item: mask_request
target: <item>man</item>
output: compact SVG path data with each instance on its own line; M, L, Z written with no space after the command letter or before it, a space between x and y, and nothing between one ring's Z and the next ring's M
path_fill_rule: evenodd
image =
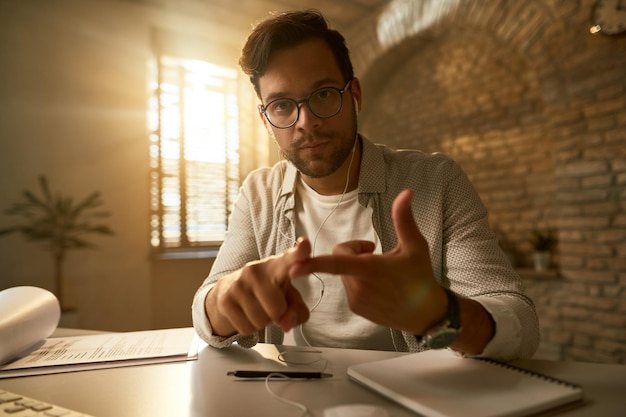
M209 276L194 296L193 312L194 326L201 337L214 347L225 347L236 341L247 348L260 341L282 344L284 332L292 331L296 344L409 351L448 347L464 355L479 355L504 360L532 356L538 344L538 325L533 303L523 294L519 278L513 271L488 224L486 210L459 165L441 154L427 155L417 151L396 151L373 143L357 133L357 116L362 100L360 81L355 77L343 36L329 28L323 16L314 10L277 15L259 24L248 38L239 63L248 75L261 101L258 114L286 160L249 174L233 207L229 231Z

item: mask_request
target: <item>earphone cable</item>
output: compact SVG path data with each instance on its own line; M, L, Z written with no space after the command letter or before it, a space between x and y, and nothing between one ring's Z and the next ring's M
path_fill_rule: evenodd
M316 231L312 244L311 257L315 256L315 249L318 237L328 220L339 207L343 201L349 187L350 174L354 159L358 137L358 132L357 132L354 139L349 166L348 166L345 185L339 200L322 222ZM323 298L325 291L325 283L319 275L315 273L311 273L318 281L320 283L321 287L319 295L314 305L310 308L309 312L312 313L320 304ZM303 332L303 324L299 324L300 335L307 346L312 346ZM285 234L279 227L278 232L286 239L293 241L293 239ZM275 199L277 202L283 190L282 184ZM281 173L284 183L285 170L285 166L281 166ZM280 160L282 157L279 147L278 152L278 156Z

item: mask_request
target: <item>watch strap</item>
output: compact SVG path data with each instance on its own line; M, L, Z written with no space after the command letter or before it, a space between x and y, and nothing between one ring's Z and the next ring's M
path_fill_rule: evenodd
M460 311L459 302L457 297L449 288L444 288L448 299L448 305L446 313L446 319L449 321L452 328L459 329L461 328Z
M452 332L459 332L461 328L460 309L457 296L448 288L443 288L447 296L448 303L445 317L442 322L437 324L425 332L424 336L415 335L417 342L420 347L431 347L428 342L431 337L436 337L436 333L443 331Z

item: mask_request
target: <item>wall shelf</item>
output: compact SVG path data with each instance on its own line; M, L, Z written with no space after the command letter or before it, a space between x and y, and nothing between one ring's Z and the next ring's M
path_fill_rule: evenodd
M542 271L538 271L533 268L515 268L515 271L519 274L522 279L547 280L555 280L560 278L560 274L558 269L554 268Z

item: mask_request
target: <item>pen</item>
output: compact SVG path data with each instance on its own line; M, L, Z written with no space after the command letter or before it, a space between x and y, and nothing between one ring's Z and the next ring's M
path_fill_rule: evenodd
M320 372L292 371L264 371L244 370L228 371L227 375L236 377L241 378L266 378L271 374L275 374L283 376L288 378L301 379L318 379L332 377L332 374Z

